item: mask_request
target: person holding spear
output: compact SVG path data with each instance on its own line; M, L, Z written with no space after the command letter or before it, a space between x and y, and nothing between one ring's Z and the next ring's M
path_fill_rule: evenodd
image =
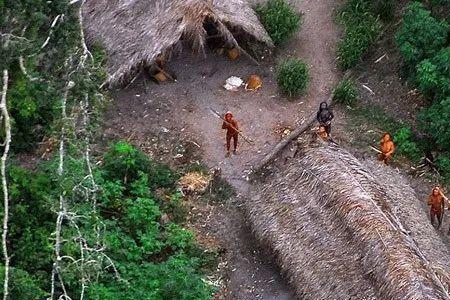
M430 207L430 217L431 223L434 227L434 220L437 219L438 225L437 224L437 229L439 229L442 223L442 221L444 213L445 203L448 202L448 198L444 195L441 189L437 186L435 186L432 191L428 198L427 203ZM449 208L450 210L450 205Z
M233 114L229 111L228 110L224 117L222 128L226 130L226 151L227 149L226 157L229 157L230 155L231 139L233 139L233 144L234 148L233 150L233 154L237 154L237 147L238 143L239 129L237 121L233 118Z
M233 144L234 148L233 153L237 155L238 138L239 136L243 138L244 141L253 146L254 142L250 138L245 136L239 128L237 121L233 118L233 114L228 110L224 117L216 111L211 108L210 109L214 116L222 120L223 121L222 125L222 129L227 130L226 135L226 140L227 150L226 157L230 157L231 139L233 139Z

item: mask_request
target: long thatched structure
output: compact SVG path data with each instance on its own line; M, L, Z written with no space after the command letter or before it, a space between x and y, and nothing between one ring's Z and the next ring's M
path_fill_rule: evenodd
M387 180L379 180L378 176L348 152L334 145L310 145L301 149L299 158L292 159L287 167L272 174L252 192L254 196L244 204L255 233L262 243L272 249L281 267L302 299L396 299L413 300L450 299L448 292L448 275L450 258L447 247L439 238L427 219L427 214L423 210L410 215L404 212L398 217L399 207L398 202L419 203L412 189L385 183L390 180L401 184L397 174L391 174Z
M85 33L89 43L97 42L106 49L109 56L109 63L110 83L115 85L125 82L142 64L152 64L159 55L165 53L181 42L189 42L192 47L197 50L202 49L206 43L207 33L205 26L206 22L214 26L221 38L227 43L242 50L232 32L241 31L248 37L272 47L273 43L265 30L260 23L255 13L246 0L86 0L83 9Z

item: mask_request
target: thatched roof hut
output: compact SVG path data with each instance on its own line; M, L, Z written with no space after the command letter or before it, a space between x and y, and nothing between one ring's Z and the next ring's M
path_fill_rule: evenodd
M207 33L205 26L206 22L215 27L220 36L230 45L240 48L234 34L238 31L249 38L273 47L271 39L260 23L255 13L246 0L104 0L88 0L84 5L83 11L85 32L89 43L97 42L105 48L109 56L109 62L110 84L117 84L123 83L143 64L151 64L160 54L164 54L183 41L188 42L196 50L202 49L206 43Z
M336 146L320 146L302 148L300 157L291 160L287 167L268 176L267 180L254 190L254 197L244 204L256 236L274 252L282 269L302 299L384 299L449 299L448 290L449 255L448 249L430 225L425 210L417 211L411 216L403 213L401 219L397 215L399 206L393 205L401 201L408 203L420 203L411 189L386 184L348 152ZM391 174L390 181L401 183L396 174ZM433 247L427 246L431 239Z

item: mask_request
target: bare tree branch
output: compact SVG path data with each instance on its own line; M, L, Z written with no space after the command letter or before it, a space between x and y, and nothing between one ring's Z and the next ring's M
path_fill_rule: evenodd
M52 34L53 33L53 29L56 25L59 19L65 16L64 15L63 13L61 16L61 14L56 16L51 25L49 33L46 39L43 44L40 48L41 49L45 48L49 42Z
M6 167L6 163L8 156L11 140L11 127L9 113L7 107L6 97L8 88L8 84L9 76L8 71L6 68L3 72L3 84L2 95L0 104L1 114L4 120L5 132L5 143L3 154L1 158L1 167L2 185L4 201L4 210L3 225L2 242L4 261L5 266L3 300L8 299L9 293L9 271L10 259L8 254L7 245L8 224L9 218L9 199L7 182Z
M90 157L90 144L89 133L87 127L90 121L89 118L89 96L86 92L84 101L79 104L83 111L83 125L85 133L85 142L86 146L84 155L86 164L88 171L87 177L90 181L92 188L91 192L93 197L92 202L93 208L95 212L97 204L96 198L96 194L99 189L94 179Z
M65 200L63 195L61 193L59 200L59 210L56 222L55 229L55 259L53 264L51 280L51 292L50 299L54 299L55 293L55 289L56 277L58 277L65 299L71 299L68 295L61 275L60 268L61 255L60 253L62 241L61 240L61 233L62 223L67 213ZM62 111L61 113L62 125L59 149L59 158L58 175L62 177L64 170L64 149L66 134L66 128L65 124L67 117L66 107L67 105L67 100L69 91L74 85L73 81L68 80L64 92L61 103L61 107Z
M55 240L54 244L55 258L53 266L51 282L51 300L61 294L58 299L69 299L62 276L61 268L76 268L80 273L81 290L79 299L84 300L87 287L94 280L98 280L105 266L113 270L117 278L121 280L117 269L112 259L104 253L106 249L101 238L103 234L98 220L94 220L93 228L96 237L91 240L84 237L84 233L79 225L79 219L88 217L71 212L70 199L62 193L59 199L59 208L55 228ZM73 74L80 72L85 76L89 77L90 73L88 60L93 60L93 56L89 51L86 44L83 29L83 19L82 10L85 0L80 0L81 2L78 13L78 20L80 28L80 50L73 53L78 57L70 58L66 61L71 63L70 71L67 75L67 83L61 103L61 118L62 124L59 148L59 157L58 174L62 179L69 170L65 170L65 160L71 159L70 153L66 153L67 144L75 142L78 149L83 149L81 155L85 163L87 174L81 178L79 183L75 185L71 191L67 191L74 197L85 197L86 202L92 202L93 212L97 210L96 194L99 189L94 178L90 154L90 134L89 130L90 116L89 92L85 91L83 99L79 102L79 106L74 106L68 117L69 106L67 102L69 91L76 84L70 80ZM72 227L77 232L70 239L78 245L80 254L75 257L61 254L61 248L64 242L61 233L63 225ZM55 26L58 20L54 19L51 28ZM78 60L78 64L74 67L73 63ZM81 124L76 122L81 119ZM59 288L63 291L55 291ZM44 44L48 43L48 38ZM82 146L76 142L81 142ZM71 1L75 3L79 1Z
M38 79L40 78L33 77L29 74L25 66L24 60L23 56L20 56L19 59L19 65L22 72L31 82L40 80Z
M83 50L83 55L81 59L81 65L84 66L85 59L86 60L89 56L92 60L92 55L88 49L86 44L85 39L83 25L83 20L82 9L84 4L86 0L82 0L82 2L80 6L78 16L80 31L80 39Z

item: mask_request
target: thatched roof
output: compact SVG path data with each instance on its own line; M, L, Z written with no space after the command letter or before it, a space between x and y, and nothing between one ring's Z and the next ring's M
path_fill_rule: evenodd
M105 48L109 56L109 64L110 82L114 84L121 83L143 62L152 63L158 55L175 46L182 39L189 39L194 47L202 48L205 43L206 33L203 24L206 19L212 20L224 39L233 45L238 45L230 30L232 28L242 29L256 40L272 46L272 41L260 23L255 13L246 0L87 0L83 8L85 32L88 42L97 42Z
M309 299L449 299L448 288L449 255L447 246L443 244L429 223L425 210L416 211L410 216L402 213L402 218L397 217L398 207L393 205L402 197L404 203L421 203L410 188L404 189L393 184L387 185L348 152L335 146L318 146L302 148L301 157L293 159L285 169L271 174L266 182L254 189L254 197L245 204L253 229L262 242L270 247L276 256L282 269L290 280L300 298ZM397 174L390 174L391 182L402 183ZM426 246L431 239L433 247ZM415 222L420 225L409 227Z

